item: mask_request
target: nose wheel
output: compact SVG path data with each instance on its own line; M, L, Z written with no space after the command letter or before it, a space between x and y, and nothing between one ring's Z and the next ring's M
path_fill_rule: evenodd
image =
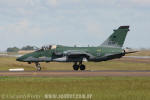
M40 63L35 63L37 71L41 71L41 68Z
M86 68L86 66L81 63L83 62L79 62L79 63L78 65L76 61L74 65L73 64L73 69L76 71L80 69L81 70L85 70Z

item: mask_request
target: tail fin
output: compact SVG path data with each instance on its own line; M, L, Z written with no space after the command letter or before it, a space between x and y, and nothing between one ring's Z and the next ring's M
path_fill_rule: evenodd
M127 33L129 30L129 26L121 26L116 30L114 30L113 34L105 41L101 44L101 46L110 47L122 47L124 43Z

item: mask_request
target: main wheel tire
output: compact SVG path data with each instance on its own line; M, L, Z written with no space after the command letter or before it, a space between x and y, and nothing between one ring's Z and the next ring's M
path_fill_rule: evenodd
M85 65L80 65L80 70L85 70Z
M73 65L73 69L77 71L79 68L79 66L77 65Z

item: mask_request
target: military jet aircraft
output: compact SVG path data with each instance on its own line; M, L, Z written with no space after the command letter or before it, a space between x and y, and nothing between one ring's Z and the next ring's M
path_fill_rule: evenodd
M29 64L34 63L35 63L38 72L39 71L41 70L40 62L72 62L74 63L73 68L75 70L85 70L86 68L86 66L81 62L85 61L98 62L110 60L118 58L120 58L123 56L125 56L125 54L132 53L136 52L137 51L130 52L126 52L122 47L124 43L126 36L129 30L129 26L120 26L119 28L114 30L113 34L105 41L99 46L95 47L72 47L60 45L51 45L47 47L43 47L39 50L35 51L35 52L24 55L16 59L18 61L24 62L28 62Z

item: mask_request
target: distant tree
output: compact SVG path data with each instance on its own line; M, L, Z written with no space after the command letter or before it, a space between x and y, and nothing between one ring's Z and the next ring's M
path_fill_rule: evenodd
M7 52L18 52L19 50L19 48L15 47L9 47L11 48L7 48Z
M77 45L74 45L74 47L77 47Z
M21 51L22 50L37 50L38 48L34 46L30 46L29 45L22 47Z
M149 50L146 48L140 48L140 50Z

